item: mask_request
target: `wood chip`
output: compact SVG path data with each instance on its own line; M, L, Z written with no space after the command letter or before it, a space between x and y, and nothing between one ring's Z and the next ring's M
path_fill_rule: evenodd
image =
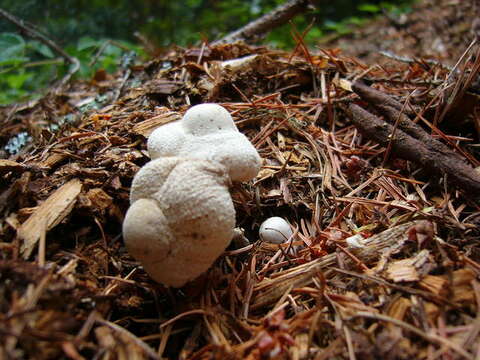
M51 229L60 223L71 211L81 190L82 185L79 179L73 179L52 193L45 202L38 206L31 216L21 225L17 233L19 238L23 240L21 247L21 251L23 258L27 259L43 233Z
M475 293L473 290L472 282L475 280L476 276L474 272L470 269L464 268L465 269L460 269L453 272L453 292L454 302L463 303L473 303L475 300Z
M395 282L412 281L416 281L420 280L420 272L421 268L427 264L429 260L430 254L428 250L423 250L412 257L405 259L394 261L390 263L386 272L385 277Z
M38 164L42 167L44 167L49 168L64 160L66 157L67 159L67 154L61 153L57 153L53 152L52 154L48 156L48 158Z
M134 126L132 130L136 133L141 135L147 138L154 130L160 126L170 122L178 120L181 118L180 114L176 112L168 111L168 112L155 116L151 118L138 123Z
M404 320L406 313L410 308L412 304L410 300L404 297L401 297L397 299L389 306L387 314L393 318L400 320Z
M154 79L156 80L152 80L145 84L145 89L146 87L147 94L158 95L171 95L184 86L184 83L180 81L174 81L158 79Z
M18 163L14 161L4 159L0 159L0 175L3 175L11 171L19 171L23 169L24 167L23 165Z
M110 207L111 207L113 202L112 197L107 194L103 189L99 188L92 188L94 189L90 189L86 195L92 206L99 211L102 212L106 210Z
M444 296L448 295L448 280L441 276L431 275L426 275L419 283L420 287L437 295Z

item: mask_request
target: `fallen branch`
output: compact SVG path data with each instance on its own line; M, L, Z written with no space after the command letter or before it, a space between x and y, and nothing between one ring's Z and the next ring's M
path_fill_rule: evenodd
M392 150L397 156L421 165L428 171L434 174L447 174L457 184L465 190L470 192L475 196L480 196L480 175L470 166L463 161L459 161L458 155L449 150L448 152L441 152L431 148L422 141L411 136L399 128L395 131L395 138L390 138L394 128L389 124L355 104L350 104L347 110L347 114L355 125L362 132L368 137L376 141L386 147L390 142Z
M435 60L429 59L420 59L397 55L392 52L388 51L380 51L379 54L385 57L392 59L396 61L405 63L410 64L420 64L420 65L424 64L441 67L450 70L453 68L449 66Z
M68 62L72 65L67 74L63 78L60 82L60 86L65 84L70 79L73 74L77 72L80 67L80 63L78 59L69 55L58 45L53 41L38 31L39 30L34 29L32 25L27 25L24 20L17 18L17 17L1 8L0 9L0 15L20 28L25 34L33 39L40 41L62 57Z
M291 0L282 5L281 5L269 13L251 22L245 26L233 32L214 42L213 45L225 44L226 43L231 43L242 40L247 42L264 35L273 29L286 23L298 14L308 11L312 6L312 0Z
M370 104L386 117L386 120L393 124L397 123L399 129L400 129L412 137L422 142L424 146L433 151L439 152L451 157L456 157L458 161L465 161L461 156L454 152L447 146L441 142L435 139L416 123L410 120L410 119L406 114L408 112L402 104L391 97L358 81L352 84L352 90L360 96L364 100Z
M364 100L367 101L375 107L380 106L388 106L400 111L404 108L403 104L402 104L391 97L365 84L361 81L356 81L352 83L352 90Z

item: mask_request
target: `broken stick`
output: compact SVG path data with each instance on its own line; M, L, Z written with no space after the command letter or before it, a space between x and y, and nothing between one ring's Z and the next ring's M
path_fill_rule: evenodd
M464 159L458 154L454 152L447 146L434 138L419 125L411 120L406 114L414 115L413 112L409 112L402 104L391 97L375 89L364 84L360 81L357 81L352 84L352 90L359 95L362 99L366 101L386 117L386 120L393 124L398 123L398 128L414 138L421 141L430 150L445 154L452 157L457 157L457 161L464 161Z
M391 138L394 129L393 126L355 104L350 104L347 110L347 114L355 125L363 133L370 138L385 146L391 143L393 153L400 157L422 165L428 171L432 173L437 173L446 174L460 187L469 192L475 197L480 197L480 175L473 168L463 161L459 161L459 157L451 151L446 152L434 150L423 142L411 136L399 128L395 131L395 137Z
M307 11L313 6L311 0L290 0L276 8L271 12L253 21L241 28L233 32L214 42L212 45L217 45L236 42L237 41L243 40L247 42L264 35L273 29L284 24L297 15Z

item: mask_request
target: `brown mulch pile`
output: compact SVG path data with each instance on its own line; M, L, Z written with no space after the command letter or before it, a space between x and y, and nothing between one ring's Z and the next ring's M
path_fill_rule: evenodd
M283 52L240 44L173 50L156 59L113 76L100 72L89 82L75 82L35 102L0 109L4 124L0 131L4 159L0 159L0 359L72 359L376 359L476 359L480 353L480 174L480 123L477 79L480 67L480 46L474 43L456 67L420 60L400 61L390 58L383 66L367 65L336 50L309 51L299 38L295 51ZM153 129L178 118L191 104L217 102L230 111L240 130L249 137L265 161L255 181L232 186L238 224L250 244L232 245L205 275L181 289L169 289L153 282L125 249L120 231L132 177L148 159L145 139ZM293 243L277 245L259 242L258 225L269 216L284 216L295 228ZM226 66L222 61L250 56L234 66ZM467 49L472 37L463 46L459 56Z

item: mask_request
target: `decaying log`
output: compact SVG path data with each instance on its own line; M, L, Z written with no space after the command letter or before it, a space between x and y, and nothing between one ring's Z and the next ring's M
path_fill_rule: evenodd
M374 106L380 106L391 107L399 111L403 111L408 113L408 109L404 109L405 107L401 103L394 99L390 96L388 96L382 92L375 89L365 84L361 81L354 81L351 86L353 91L357 94L363 99L369 102Z
M216 45L235 42L241 40L248 41L264 35L273 29L286 23L298 14L308 11L312 6L312 0L290 0L276 8L271 12L253 21L241 28L233 32L214 42L213 45Z

